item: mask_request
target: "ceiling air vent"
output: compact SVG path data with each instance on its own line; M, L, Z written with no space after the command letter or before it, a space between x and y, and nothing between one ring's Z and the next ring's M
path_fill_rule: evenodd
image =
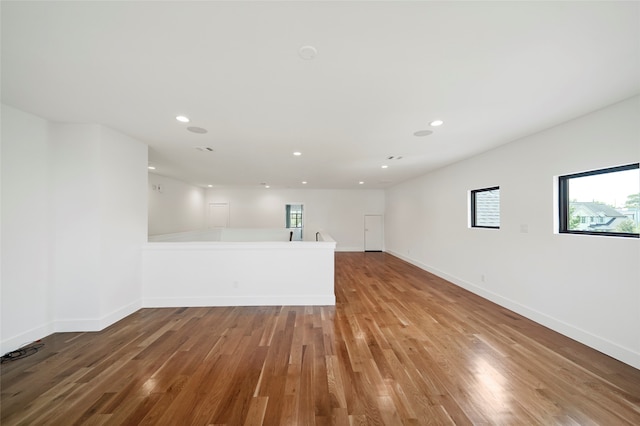
M194 148L197 150L204 152L211 152L215 151L210 147L204 146L195 146Z

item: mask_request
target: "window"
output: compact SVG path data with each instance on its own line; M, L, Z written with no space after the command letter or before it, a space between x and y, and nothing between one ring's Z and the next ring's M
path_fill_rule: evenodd
M303 204L287 204L285 207L285 227L291 230L291 239L295 241L299 241L303 240Z
M286 205L286 228L302 228L302 205Z
M471 227L490 228L498 229L500 226L500 196L499 187L494 187L485 189L471 190Z
M639 163L628 165L584 172L559 177L559 232L563 233L633 237L638 238L640 230L640 174Z

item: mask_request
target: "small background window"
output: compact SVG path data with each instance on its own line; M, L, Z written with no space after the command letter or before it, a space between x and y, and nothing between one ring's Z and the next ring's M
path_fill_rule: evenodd
M303 204L287 204L285 207L285 227L291 230L292 234L292 240L297 241L303 241Z
M560 227L559 232L566 233L634 237L638 238L640 230L640 182L639 163L622 166L584 172L559 177L559 219Z
M471 191L471 227L490 228L500 228L500 192L499 187L493 187L491 188L486 188Z

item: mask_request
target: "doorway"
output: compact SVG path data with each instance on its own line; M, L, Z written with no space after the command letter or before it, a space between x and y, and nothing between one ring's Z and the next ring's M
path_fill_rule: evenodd
M364 251L379 252L383 251L383 219L382 215L364 215Z
M208 222L209 228L227 228L229 225L229 203L209 203L208 208Z

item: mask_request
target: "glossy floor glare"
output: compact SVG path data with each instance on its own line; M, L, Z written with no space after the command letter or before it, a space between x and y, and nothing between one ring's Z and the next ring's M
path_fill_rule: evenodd
M463 290L386 253L336 253L336 307L246 307L143 309L99 333L58 333L43 339L45 347L34 356L2 365L1 425L86 424L138 425L316 425L521 424L605 425L640 424L640 371L626 365Z

